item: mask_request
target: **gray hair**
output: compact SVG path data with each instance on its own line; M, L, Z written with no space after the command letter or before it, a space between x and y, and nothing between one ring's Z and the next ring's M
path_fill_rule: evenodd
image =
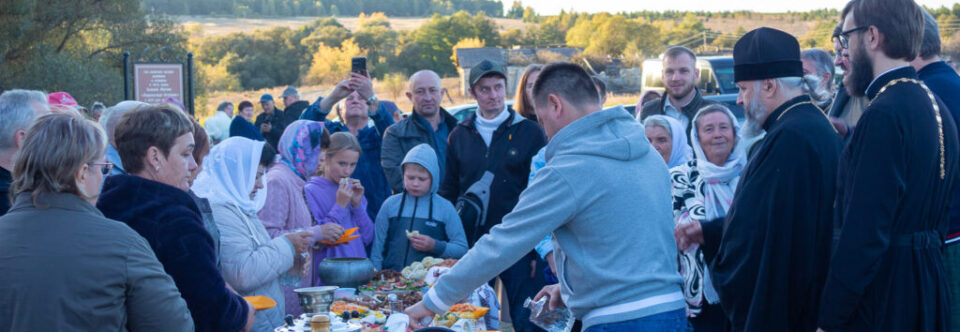
M55 113L42 116L28 129L22 150L30 153L20 153L14 165L10 194L14 195L30 191L35 205L38 193L71 193L82 197L86 195L77 185L76 172L83 164L94 162L106 152L106 138L102 128L93 122L71 113Z
M217 106L217 111L226 111L224 110L228 108L229 105L230 111L233 111L233 103L228 101L223 101L225 102L220 103L218 107Z
M148 105L150 104L138 101L128 100L127 101L123 101L113 106L106 109L100 117L99 122L103 129L105 130L108 142L113 142L114 134L114 130L122 115L141 106Z
M435 72L431 70L420 70L411 75L408 80L408 90L412 93L414 89L415 79L422 75L427 75L434 79L437 85L437 89L442 89L442 80L439 75Z
M0 119L4 119L0 123L0 150L8 150L15 147L15 136L16 132L27 129L38 114L34 108L36 103L45 108L49 107L48 101L45 93L34 90L29 90L16 89L3 92L0 96Z
M924 25L922 42L918 56L924 60L928 60L941 54L941 42L938 24L935 18L925 9L921 8L924 18Z
M642 122L645 128L650 127L661 127L672 137L673 133L672 132L672 127L669 122L662 118L657 116L651 116Z
M788 88L789 89L800 89L803 94L810 95L815 102L822 102L828 100L831 96L828 91L819 89L820 81L820 77L816 75L808 75L801 77L783 77L775 79L779 86Z
M801 58L813 61L818 75L828 74L829 80L832 80L834 75L835 67L833 59L826 51L819 49L808 49L801 52Z

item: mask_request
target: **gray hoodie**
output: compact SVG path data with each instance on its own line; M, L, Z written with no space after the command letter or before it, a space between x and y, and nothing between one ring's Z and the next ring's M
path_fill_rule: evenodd
M391 196L383 204L375 221L375 238L371 252L371 260L377 269L387 269L400 270L404 267L427 256L443 258L460 258L467 250L467 242L461 221L453 205L437 193L439 186L439 166L435 150L427 144L420 144L411 149L406 155L400 167L410 163L420 165L428 170L432 178L432 185L429 194L421 197L415 197L405 192ZM417 231L421 234L431 236L436 241L434 249L430 252L421 252L412 248L406 236L407 231Z
M552 234L562 298L577 318L583 320L585 329L598 324L620 322L685 308L676 258L671 201L671 183L666 165L645 138L643 127L621 108L593 112L558 131L546 147L546 164L521 195L517 207L486 235L446 274L424 295L424 303L432 312L443 312L474 289L506 269L528 252L547 234Z

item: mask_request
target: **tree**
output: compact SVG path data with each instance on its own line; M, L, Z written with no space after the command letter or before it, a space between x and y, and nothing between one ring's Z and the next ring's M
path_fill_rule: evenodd
M399 100L401 93L405 90L407 83L407 77L401 73L392 73L385 76L383 83L386 89L391 93L393 100Z
M524 8L521 2L517 0L514 0L510 9L507 13L506 16L508 18L519 19L523 17L524 12Z
M317 50L313 55L313 60L308 71L302 80L302 84L334 84L347 77L351 65L350 58L364 55L360 49L352 39L344 41L341 48L332 47L320 44Z
M140 2L136 0L122 0L110 1L84 0L41 2L26 0L6 0L0 7L0 86L0 90L15 88L39 89L49 91L68 91L84 105L96 100L111 104L122 99L121 60L123 51L130 51L136 58L147 49L158 49L165 46L164 53L172 57L185 59L186 38L181 27L162 15L148 17L146 12L140 9Z
M368 58L368 66L372 67L371 75L378 77L382 77L386 72L386 63L388 58L393 56L396 51L398 38L397 32L392 30L386 16L382 13L375 13L370 16L360 15L360 27L354 34L354 40L360 48L364 50Z
M523 12L522 18L522 22L529 23L536 23L537 21L537 15L533 9L533 8L528 6Z

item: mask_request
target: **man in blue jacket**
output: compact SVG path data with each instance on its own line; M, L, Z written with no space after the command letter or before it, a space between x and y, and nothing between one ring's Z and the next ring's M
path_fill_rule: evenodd
M417 326L421 318L444 312L478 286L526 255L546 234L553 234L554 251L560 284L545 287L538 296L549 296L549 307L568 306L586 330L661 331L687 331L685 307L676 257L677 247L671 234L674 226L670 196L671 184L666 166L644 136L642 127L623 108L602 110L591 78L582 67L569 63L554 63L543 69L534 87L534 96L537 116L550 140L545 153L547 165L539 170L513 210L503 218L503 222L490 229L490 236L482 237L468 253L424 295L423 301L407 309L413 326Z
M925 21L924 32L919 54L910 64L916 69L918 76L936 96L940 98L953 116L955 122L960 120L960 76L947 64L940 57L941 47L939 29L935 18L927 11L923 10ZM947 274L947 281L950 288L950 299L960 299L960 246L955 245L960 241L960 186L954 186L950 211L948 231L945 235L946 243L944 250L944 263ZM950 316L951 331L960 331L960 305L951 305Z

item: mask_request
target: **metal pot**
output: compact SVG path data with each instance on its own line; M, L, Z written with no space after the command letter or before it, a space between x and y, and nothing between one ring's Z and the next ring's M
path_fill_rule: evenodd
M343 288L355 288L368 282L374 277L376 271L371 261L366 258L325 258L316 268L318 277L323 284L328 285L334 285Z
M329 309L333 301L333 294L338 287L334 286L322 286L320 287L312 287L295 289L294 291L297 293L300 303L303 308L305 313L312 316L314 314L325 314L329 312Z

